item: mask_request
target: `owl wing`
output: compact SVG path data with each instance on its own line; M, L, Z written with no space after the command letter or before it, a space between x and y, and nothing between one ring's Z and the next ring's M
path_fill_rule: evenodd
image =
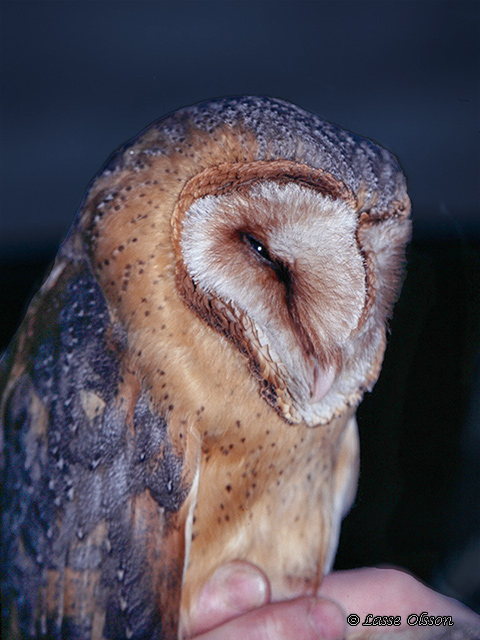
M136 371L129 367L126 332L114 318L86 259L64 260L60 258L30 308L19 333L4 358L1 385L3 396L0 418L4 442L2 502L2 548L3 628L10 630L8 637L91 638L175 638L184 559L184 526L188 509L189 477L181 454L169 443L167 418L156 411Z

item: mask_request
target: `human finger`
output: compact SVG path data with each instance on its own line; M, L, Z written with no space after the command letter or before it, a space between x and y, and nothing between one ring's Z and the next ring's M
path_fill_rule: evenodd
M480 618L472 611L457 601L434 591L403 570L391 568L364 568L352 570L334 572L325 577L320 588L319 594L338 602L346 612L347 617L354 616L360 627L371 622L373 617L399 619L399 625L391 628L396 630L410 628L420 614L425 612L428 617L451 617L453 624L465 623L480 625ZM368 626L371 633L382 633L382 626Z
M192 640L249 640L316 640L342 640L345 636L345 615L336 604L328 600L309 597L298 598L298 599L275 603L266 605L234 618L215 628L196 636Z
M270 598L270 588L268 580L263 572L256 566L246 562L235 561L220 567L209 579L194 602L192 606L188 622L188 631L190 635L201 633L233 618L266 604Z

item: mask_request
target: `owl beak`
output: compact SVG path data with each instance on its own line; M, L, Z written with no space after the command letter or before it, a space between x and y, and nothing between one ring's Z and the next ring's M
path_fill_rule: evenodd
M315 359L312 369L312 378L310 386L310 404L315 404L321 401L326 395L332 386L335 379L335 371L334 367L322 368Z

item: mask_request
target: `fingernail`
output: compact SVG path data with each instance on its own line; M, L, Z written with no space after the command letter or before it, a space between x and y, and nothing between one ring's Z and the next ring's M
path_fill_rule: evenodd
M268 586L263 574L252 566L233 563L220 567L209 580L200 595L197 607L201 607L208 602L211 607L212 597L217 601L217 607L238 611L245 611L263 605L268 599Z
M311 624L322 640L341 640L345 637L346 629L344 615L340 608L332 602L327 600L314 600L309 611L309 619Z
M267 599L267 584L263 575L253 567L246 565L238 566L232 564L224 567L223 584L226 598L231 606L238 607L240 606L243 611L246 608L253 608L263 605Z

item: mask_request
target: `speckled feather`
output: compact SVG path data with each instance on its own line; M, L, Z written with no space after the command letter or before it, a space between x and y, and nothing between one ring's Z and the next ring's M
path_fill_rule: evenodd
M34 301L2 364L3 485L2 556L3 623L13 637L170 639L187 633L193 596L218 564L239 557L263 566L278 598L314 591L333 559L340 519L353 498L358 460L354 408L378 376L385 344L385 325L401 283L404 248L410 234L409 205L403 175L392 155L369 141L350 134L284 101L260 97L239 97L211 101L176 112L154 124L114 154L90 186L70 232L59 251L51 273ZM350 216L357 226L348 249L355 257L362 287L353 337L318 354L319 363L333 363L340 368L331 391L307 425L280 363L263 356L255 324L233 304L214 297L192 278L182 262L188 240L181 236L195 204L249 198L263 180L282 198L308 191L305 201L333 202L332 216ZM301 310L290 314L294 333L301 334ZM340 321L341 304L331 317ZM308 351L311 329L302 343Z

